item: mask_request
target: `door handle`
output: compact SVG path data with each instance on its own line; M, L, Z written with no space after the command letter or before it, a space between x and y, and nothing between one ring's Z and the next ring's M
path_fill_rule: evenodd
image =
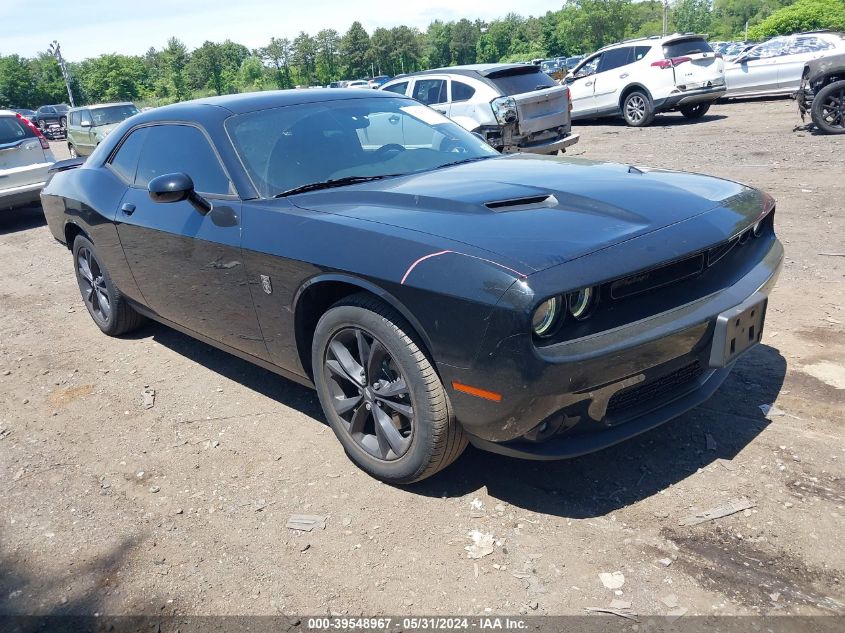
M591 86L593 85L593 81L589 81L584 84L586 88L586 86Z
M619 76L622 79L624 79L628 77L629 75L628 73L624 73Z
M440 113L445 115L446 114L446 110L444 109L434 108L435 110L436 111Z
M121 207L121 211L126 215L132 215L134 212L136 208L134 204L130 203L124 203Z

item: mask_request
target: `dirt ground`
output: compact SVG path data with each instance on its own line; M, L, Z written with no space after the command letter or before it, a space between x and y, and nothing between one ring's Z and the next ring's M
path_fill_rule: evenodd
M657 430L601 453L558 463L524 462L469 449L457 463L430 480L404 489L381 484L353 467L326 426L315 393L155 323L122 340L100 335L81 302L68 251L52 239L39 208L0 215L0 614L586 614L585 609L626 600L638 614L845 614L845 548L843 544L845 363L845 139L801 131L794 101L780 100L719 104L700 122L688 123L679 114L660 116L653 127L640 130L609 122L576 125L582 139L570 155L694 171L735 179L767 190L778 199L776 227L788 253L785 267L771 300L763 342L739 362L731 377L708 403ZM755 507L699 525L683 525L685 517L744 497ZM294 513L328 516L326 529L305 533L285 528ZM474 560L467 557L473 529L494 536L493 553ZM598 574L616 572L625 576L620 589L605 588ZM142 392L147 385L156 391L154 408L144 409ZM767 418L758 406L775 403Z

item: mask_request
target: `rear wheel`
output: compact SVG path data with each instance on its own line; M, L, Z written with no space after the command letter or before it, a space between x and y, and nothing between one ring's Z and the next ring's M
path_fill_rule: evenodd
M644 92L637 90L631 92L624 98L622 108L624 119L629 126L636 127L644 127L650 125L654 117L653 107L650 97Z
M437 374L415 339L412 330L405 320L383 303L368 295L356 295L333 306L320 319L315 330L312 352L314 380L322 407L331 427L352 461L372 476L393 484L408 484L430 476L452 463L463 451L467 443L465 434L451 414L446 393Z
M811 111L811 116L813 121L819 129L828 134L845 134L845 80L830 83L820 90L813 100Z
M683 116L689 119L698 119L704 116L709 110L711 106L711 103L701 103L692 105L682 106L679 109Z
M116 336L132 331L144 323L144 318L134 310L113 283L107 270L97 254L93 243L80 234L74 241L73 252L76 276L83 300L90 315L98 327L107 335Z

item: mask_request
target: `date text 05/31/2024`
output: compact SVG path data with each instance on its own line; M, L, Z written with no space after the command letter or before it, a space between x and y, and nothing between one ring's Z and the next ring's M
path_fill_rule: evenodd
M312 631L389 631L393 627L401 625L402 631L474 630L483 631L506 630L522 630L528 628L525 620L519 618L501 617L408 617L398 618L380 617L334 618L320 617L305 619L306 627Z

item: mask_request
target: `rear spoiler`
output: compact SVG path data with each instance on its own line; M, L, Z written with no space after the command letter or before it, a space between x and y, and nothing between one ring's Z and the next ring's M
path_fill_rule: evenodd
M79 157L55 162L48 171L48 174L56 173L76 168L80 166L84 163L85 159L84 157Z

